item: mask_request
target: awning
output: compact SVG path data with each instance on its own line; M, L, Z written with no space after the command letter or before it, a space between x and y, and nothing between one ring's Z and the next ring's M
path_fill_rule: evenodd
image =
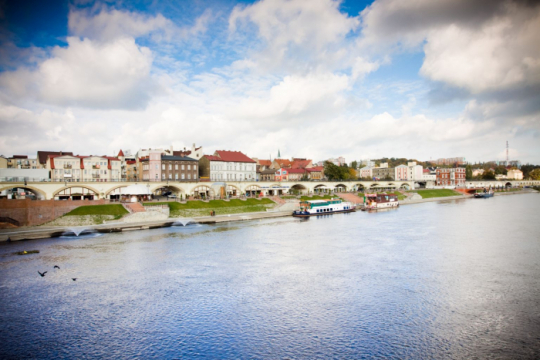
M120 188L120 194L123 195L150 195L149 187L148 187L144 185L132 185L122 188Z

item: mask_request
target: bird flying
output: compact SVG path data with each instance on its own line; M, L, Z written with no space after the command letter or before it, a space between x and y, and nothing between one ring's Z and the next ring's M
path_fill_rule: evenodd
M42 273L38 271L39 275L42 277L44 277L47 272L48 271L45 271Z
M55 269L59 269L61 268L57 265L55 265L54 267Z

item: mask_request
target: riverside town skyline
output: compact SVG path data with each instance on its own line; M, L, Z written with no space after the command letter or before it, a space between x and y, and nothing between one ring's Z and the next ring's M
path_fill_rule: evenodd
M506 159L506 141L510 141L509 158L532 164L540 163L538 135L540 128L538 48L539 18L536 2L498 0L485 2L456 0L406 2L394 0L360 1L315 0L311 1L266 0L250 2L221 1L145 2L57 1L47 2L27 0L1 3L0 110L0 155L34 155L38 150L69 151L79 154L113 155L120 149L138 149L146 146L181 149L194 142L204 144L209 154L217 150L240 150L252 157L266 158L280 149L284 157L371 159L398 157L425 161L464 155L470 163Z
M540 112L540 0L0 0L0 319L0 359L540 359Z

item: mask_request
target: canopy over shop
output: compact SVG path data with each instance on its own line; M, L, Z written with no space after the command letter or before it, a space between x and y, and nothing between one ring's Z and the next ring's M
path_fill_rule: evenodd
M148 185L129 185L129 186L118 188L112 191L109 195L110 199L119 200L125 202L131 202L146 201L151 199L152 195Z

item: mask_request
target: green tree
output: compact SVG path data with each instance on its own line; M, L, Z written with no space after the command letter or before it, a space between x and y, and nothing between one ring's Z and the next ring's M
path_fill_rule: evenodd
M352 161L351 166L353 169L357 169L358 165L358 163L355 159L355 161Z
M529 177L534 180L540 180L540 168L536 168L529 173Z
M495 175L506 175L507 173L507 169L502 165L498 165L500 166L495 167Z
M490 170L486 170L482 175L482 179L487 180L495 180L495 174L494 172Z
M338 166L328 161L327 160L324 164L324 173L326 177L330 180L343 180L341 168Z
M469 165L467 165L466 168L466 180L472 180L473 176L472 171L472 167Z

